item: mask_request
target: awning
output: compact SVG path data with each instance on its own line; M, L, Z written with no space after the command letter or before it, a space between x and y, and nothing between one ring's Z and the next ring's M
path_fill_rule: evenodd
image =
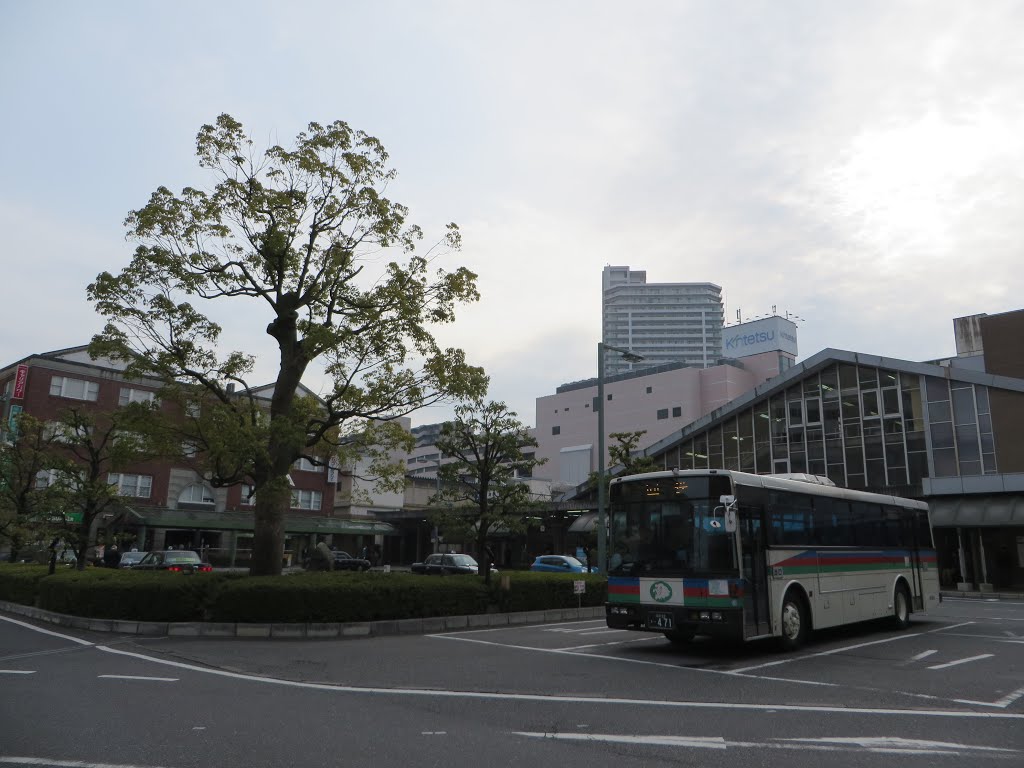
M580 515L567 529L567 533L578 533L582 534L594 532L596 528L597 512L588 512Z
M254 531L254 514L247 512L218 512L211 510L177 509L135 506L131 511L143 524L153 527L198 529L210 531ZM331 517L293 516L285 516L284 524L286 534L311 534L398 535L398 531L391 523L370 519L360 520Z
M972 496L929 499L929 516L933 527L977 527L1024 526L1024 498L1013 496L981 496Z

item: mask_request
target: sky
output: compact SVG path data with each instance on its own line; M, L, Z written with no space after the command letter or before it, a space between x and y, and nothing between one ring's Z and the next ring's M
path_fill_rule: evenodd
M103 325L86 298L86 286L102 271L118 272L132 257L123 222L158 187L209 186L194 154L197 129L225 111L242 122L258 146L288 142L310 122L341 120L381 140L398 175L387 194L406 205L430 242L453 220L463 231L463 249L440 260L446 270L465 266L477 273L481 302L461 309L454 324L437 330L442 345L460 347L490 375L489 399L504 401L526 425L535 424L535 401L563 383L595 376L601 317L601 272L608 264L646 270L649 282L712 282L723 287L727 321L787 311L799 320L800 360L830 346L913 361L953 356L952 318L1024 308L1024 2L671 0L666 2L417 0L246 2L0 0L0 257L6 322L0 325L0 365L40 352L85 344ZM264 331L269 316L209 308L225 326L223 345L257 355L256 382L274 380L276 347ZM413 414L414 425L442 421L452 410L438 405Z

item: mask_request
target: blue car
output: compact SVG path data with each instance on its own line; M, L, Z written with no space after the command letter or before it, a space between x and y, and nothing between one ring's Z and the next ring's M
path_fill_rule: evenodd
M574 557L558 555L543 555L537 557L530 568L531 571L540 572L575 573L587 573L589 569Z

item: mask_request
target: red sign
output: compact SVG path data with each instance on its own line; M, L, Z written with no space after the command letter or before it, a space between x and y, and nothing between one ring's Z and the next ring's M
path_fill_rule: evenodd
M21 364L17 368L15 383L13 395L13 399L19 399L24 397L26 388L28 369L27 365Z

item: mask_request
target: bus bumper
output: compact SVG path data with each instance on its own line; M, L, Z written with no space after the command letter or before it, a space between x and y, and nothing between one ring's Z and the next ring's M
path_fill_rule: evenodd
M743 613L741 608L712 608L677 606L655 606L606 603L606 623L609 628L665 633L679 633L701 635L723 638L743 638Z

